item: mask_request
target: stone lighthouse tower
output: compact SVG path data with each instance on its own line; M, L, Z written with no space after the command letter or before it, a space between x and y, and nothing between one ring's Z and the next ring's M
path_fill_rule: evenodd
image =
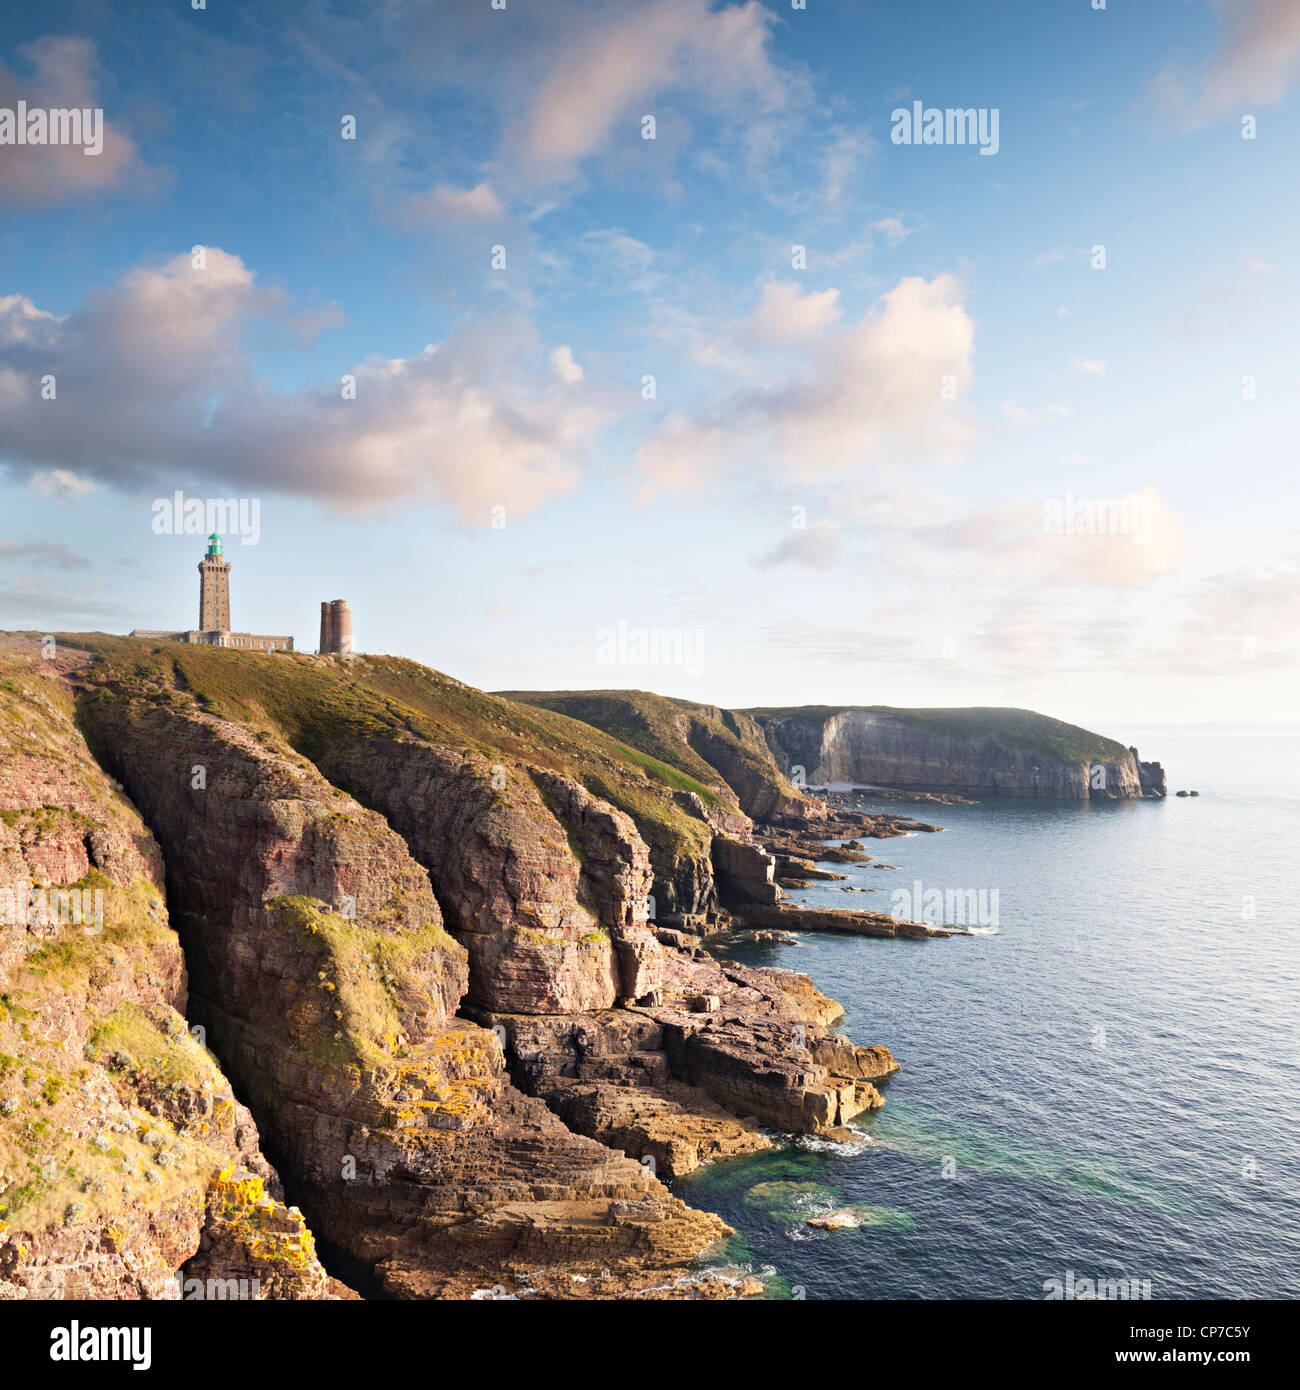
M179 632L134 629L131 636L232 648L243 648L262 653L293 652L294 640L290 635L271 635L231 631L231 615L229 589L230 562L223 557L220 535L215 532L208 537L207 552L198 565L200 576L200 605L199 624L197 628ZM347 629L350 637L350 618Z
M201 632L230 632L229 573L232 565L223 556L221 539L215 532L208 537L207 552L198 565L201 581L199 628Z

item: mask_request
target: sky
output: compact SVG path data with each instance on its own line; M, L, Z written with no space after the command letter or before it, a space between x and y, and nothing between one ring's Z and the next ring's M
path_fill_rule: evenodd
M316 646L321 599L349 600L358 650L404 654L485 689L638 688L736 708L809 703L1027 706L1122 737L1133 724L1293 721L1300 687L1300 524L1297 520L1300 3L1296 0L806 0L498 0L165 4L55 1L7 9L0 44L0 112L72 106L103 110L102 148L0 144L0 627L54 632L193 627L204 534L167 533L169 498L238 500L258 525L226 535L234 626ZM948 141L947 110L980 112L976 143ZM944 140L902 142L917 102Z

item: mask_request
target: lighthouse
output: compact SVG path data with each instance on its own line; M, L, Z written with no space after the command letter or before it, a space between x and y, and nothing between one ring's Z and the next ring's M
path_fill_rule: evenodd
M215 532L208 537L207 551L198 566L201 580L198 630L205 633L228 633L231 627L230 614L229 582L230 562L223 557L221 537Z
M144 638L159 639L230 648L241 648L263 653L293 652L293 637L286 634L274 635L232 631L229 580L231 564L224 556L220 533L214 532L208 537L206 553L198 565L200 577L200 610L198 628L180 632L134 629L130 635ZM350 643L350 615L347 620L347 635Z

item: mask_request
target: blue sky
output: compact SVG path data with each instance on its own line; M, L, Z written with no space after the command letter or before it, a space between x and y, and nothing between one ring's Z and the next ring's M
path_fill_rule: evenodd
M1294 718L1300 586L1295 484L1300 7L1291 0L1186 0L935 3L522 0L387 4L52 5L6 20L0 104L101 106L108 129L103 152L0 147L0 626L54 630L187 626L196 620L198 540L154 534L152 502L172 494L259 500L258 544L228 538L236 626L314 642L321 598L349 598L360 649L406 653L485 688L634 686L733 706L814 702L1027 705L1121 734L1125 723ZM891 112L913 104L998 111L999 149L891 143ZM657 663L606 660L617 631L660 636ZM1103 534L1055 534L1052 510L1104 517Z

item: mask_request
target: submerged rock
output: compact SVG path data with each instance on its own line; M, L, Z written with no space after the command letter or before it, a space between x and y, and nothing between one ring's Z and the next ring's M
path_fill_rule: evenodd
M861 1205L848 1205L825 1214L808 1218L805 1224L813 1228L831 1231L875 1227L911 1231L915 1229L915 1222L908 1214L896 1208Z

